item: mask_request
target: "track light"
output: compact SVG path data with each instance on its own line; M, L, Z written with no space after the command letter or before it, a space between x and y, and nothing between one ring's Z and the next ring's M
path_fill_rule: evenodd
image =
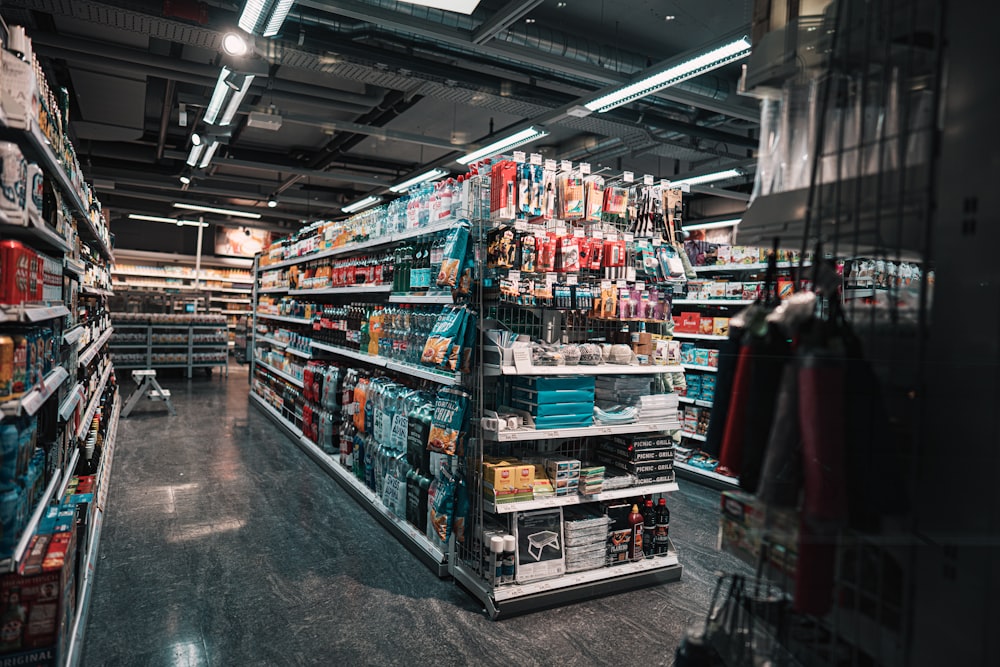
M188 158L187 157L186 164L192 167L196 166L201 155L204 150L204 145L196 145L191 148Z
M190 184L192 179L188 175L184 174L179 177L179 181L184 185L188 185Z
M133 213L128 215L129 219L152 222L158 222L170 224L174 224L178 226L184 226L207 227L208 223L197 221L170 218L161 216L153 216Z
M228 75L224 78L224 82L231 90L236 91L240 90L245 83L247 76L231 70Z
M370 196L343 207L340 209L345 213L353 213L361 210L379 202L382 201L382 197L378 196Z
M191 142L193 146L199 146L203 143L203 139L201 135L197 133L192 133L191 138Z
M198 166L199 169L204 169L209 165L215 153L220 145L218 141L213 141L206 149Z
M275 196L270 196L267 201L267 205L269 208L273 208L277 207L278 203L278 201Z
M729 220L724 220L700 223L696 222L690 224L684 223L682 227L684 231L702 230L720 228L736 227L741 221L741 219L731 219Z
M695 51L679 58L680 62L650 74L631 84L609 92L585 104L586 109L602 113L649 95L663 89L748 56L751 49L750 42L746 35L709 50Z
M415 185L439 178L449 173L449 172L443 169L437 168L399 183L388 188L391 192L398 193L406 192Z
M245 6L238 23L239 27L250 34L259 34L265 37L272 37L278 33L291 7L295 0L247 0Z
M236 32L228 32L223 36L222 47L224 52L228 55L236 57L244 56L248 50L247 40Z
M547 131L538 129L533 127L529 127L514 134L504 139L499 140L484 147L460 157L456 161L460 164L465 165L480 159L492 156L510 149L533 141L548 135Z

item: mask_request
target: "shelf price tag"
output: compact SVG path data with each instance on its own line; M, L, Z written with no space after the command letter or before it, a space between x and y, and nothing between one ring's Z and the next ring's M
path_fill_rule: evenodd
M575 229L573 235L577 238L584 238L586 237L584 229L580 228L576 228L578 229Z
M581 174L585 175L589 175L591 172L591 165L588 163L580 163L580 170Z
M515 162L520 164L526 162L526 154L522 151L513 151L513 159Z
M626 269L626 281L636 281L636 271L635 267L629 266Z
M654 177L650 174L644 174L643 177L643 185L650 186L654 185Z
M572 171L572 162L568 160L562 160L560 163L560 171Z
M635 290L638 291L643 291L647 288L644 281L636 281L635 284Z
M618 239L618 234L614 232L610 232L607 236L607 240L612 241L617 241Z
M535 165L542 165L543 160L542 159L542 155L537 153L531 153L530 156L530 164Z
M595 239L602 239L604 238L604 234L602 230L598 229L594 229L591 234L591 237Z
M626 243L630 243L634 241L634 234L630 233L624 233L623 235L623 239Z
M566 279L566 283L569 285L577 285L578 283L578 276L576 275L568 275Z
M547 273L545 279L547 285L551 285L558 282L558 275L555 273Z
M662 243L661 239L657 237L653 237L651 241L653 247L659 247Z
M612 281L610 280L602 280L600 284L601 285L601 289L610 289L612 286Z
M527 221L522 219L515 220L515 230L520 231L525 231L528 229L528 225Z
M623 174L623 181L626 183L634 183L634 173L630 171L625 171Z
M521 272L518 270L512 270L508 272L508 279L512 281L517 282L521 280Z
M531 352L530 347L523 345L513 347L512 354L515 367L519 372L525 372L529 371L532 365L531 360Z
M627 288L628 286L628 281L626 280L618 280L616 284L618 288Z
M544 169L547 171L557 171L557 164L556 160L552 159L546 159L544 162Z

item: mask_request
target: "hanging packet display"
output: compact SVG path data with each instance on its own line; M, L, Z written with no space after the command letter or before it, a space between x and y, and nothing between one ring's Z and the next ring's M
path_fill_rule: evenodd
M487 232L487 266L491 268L516 268L517 255L516 248L517 244L514 228L506 225L502 225Z
M460 366L461 352L466 336L466 332L469 322L469 315L468 310L463 307L458 330L448 345L447 349L443 358L438 365L442 369L453 373Z
M604 179L598 176L590 176L585 179L585 213L584 218L589 221L596 222L600 221L604 203Z
M465 338L462 349L460 368L460 372L468 374L472 374L472 365L474 353L476 346L476 337L478 332L476 314L470 311L467 315L467 322L465 332Z
M560 178L560 196L561 208L559 217L565 220L580 219L585 213L585 196L583 180L578 172L570 172Z
M546 219L556 218L558 213L557 200L557 178L555 170L543 170L542 191L542 211L541 215Z
M468 246L469 236L469 222L461 221L459 225L449 230L444 249L441 267L437 277L436 284L440 287L456 287L460 271L464 263Z
M436 399L427 446L430 451L451 455L455 455L459 452L463 430L467 416L470 396L467 392L452 386L439 390Z
M439 468L429 491L429 520L428 530L433 532L433 536L445 543L451 535L451 524L455 506L455 478L444 468Z
M536 238L533 233L525 232L520 234L519 238L520 254L520 270L524 273L533 273L536 269L537 254L536 253Z
M442 365L449 348L459 334L465 317L465 308L461 306L445 306L434 325L421 354L421 364L436 366Z
M579 242L582 240L570 235L557 238L556 263L556 270L563 273L572 272L578 272L580 269L580 251Z
M620 216L626 213L628 202L628 195L629 191L625 188L616 186L612 186L604 189L603 213L611 215L616 215Z
M555 271L556 259L556 239L552 234L546 234L548 235L536 237L537 267L536 271L540 273L547 273Z

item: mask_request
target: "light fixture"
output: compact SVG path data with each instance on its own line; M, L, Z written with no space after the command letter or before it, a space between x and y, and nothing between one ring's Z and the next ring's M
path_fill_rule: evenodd
M251 84L254 79L254 75L244 75L243 84L240 88L233 93L219 121L219 126L226 126L230 124L235 115Z
M741 221L741 219L732 219L730 220L724 220L700 223L696 222L691 224L685 223L681 226L684 231L702 230L719 228L734 227L738 225Z
M186 203L176 202L172 205L176 208L227 215L238 217L244 217L254 219L258 219L262 216L257 213L242 211L231 209L226 209Z
M235 71L230 71L228 75L225 77L224 82L231 90L236 91L240 90L243 86L247 76Z
M369 196L346 206L341 207L341 210L345 213L353 213L361 210L382 201L382 197L376 196Z
M716 48L700 53L695 52L691 55L684 57L679 63L648 75L633 83L603 95L585 104L588 109L602 113L622 105L636 100L668 87L748 56L751 48L750 40L744 36Z
M729 169L713 173L674 180L670 182L671 186L677 186L686 185L690 186L703 184L738 177L744 174L739 169Z
M549 134L547 131L538 129L534 127L529 127L514 134L508 137L497 141L463 156L455 160L460 164L465 165L480 159L498 154L510 149L546 136Z
M230 90L225 83L225 79L229 75L230 71L227 67L223 67L221 70L205 113L205 122L211 124L215 123Z
M204 145L196 145L191 148L188 157L186 161L186 164L193 167L197 165L199 159L204 149Z
M198 132L192 133L191 138L191 142L193 146L200 146L203 142L202 136Z
M272 196L270 197L269 197L267 201L267 205L269 208L273 208L277 207L278 203L278 201L276 197Z
M208 223L197 221L170 218L161 216L153 216L133 213L128 215L129 219L144 221L174 224L178 226L186 226L205 227L209 226Z
M188 185L190 184L192 179L188 175L184 174L179 177L179 181L184 185Z
M448 171L440 168L436 168L432 170L399 183L390 187L389 190L395 193L402 193L407 191L415 185L441 177L449 173Z
M666 21L671 21L675 20L676 16L674 15L666 15L665 18Z
M480 4L481 0L400 0L403 2L416 5L460 13L468 15L472 14L475 9Z
M265 37L275 36L279 31L290 9L294 3L294 0L247 0L245 6L238 23L239 27L250 34L259 34Z
M215 153L220 145L218 141L213 141L207 148L204 153L198 166L199 169L204 169L209 165Z
M230 56L239 57L244 56L248 50L248 45L246 39L237 32L229 32L224 35L222 42L223 51Z

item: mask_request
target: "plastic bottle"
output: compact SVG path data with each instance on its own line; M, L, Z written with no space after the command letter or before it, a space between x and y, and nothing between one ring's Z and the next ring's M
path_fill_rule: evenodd
M500 536L492 536L490 539L490 559L488 573L487 573L490 583L495 586L502 581L503 575L503 564L504 538Z
M656 512L652 500L646 500L643 509L643 541L642 548L644 557L649 558L655 554L655 542Z
M629 523L631 527L631 535L630 560L641 560L644 558L643 545L643 515L639 512L638 505L634 504L628 518Z
M656 555L666 555L669 550L669 525L670 513L667 507L665 498L660 498L658 502L656 514L655 547L655 551Z

